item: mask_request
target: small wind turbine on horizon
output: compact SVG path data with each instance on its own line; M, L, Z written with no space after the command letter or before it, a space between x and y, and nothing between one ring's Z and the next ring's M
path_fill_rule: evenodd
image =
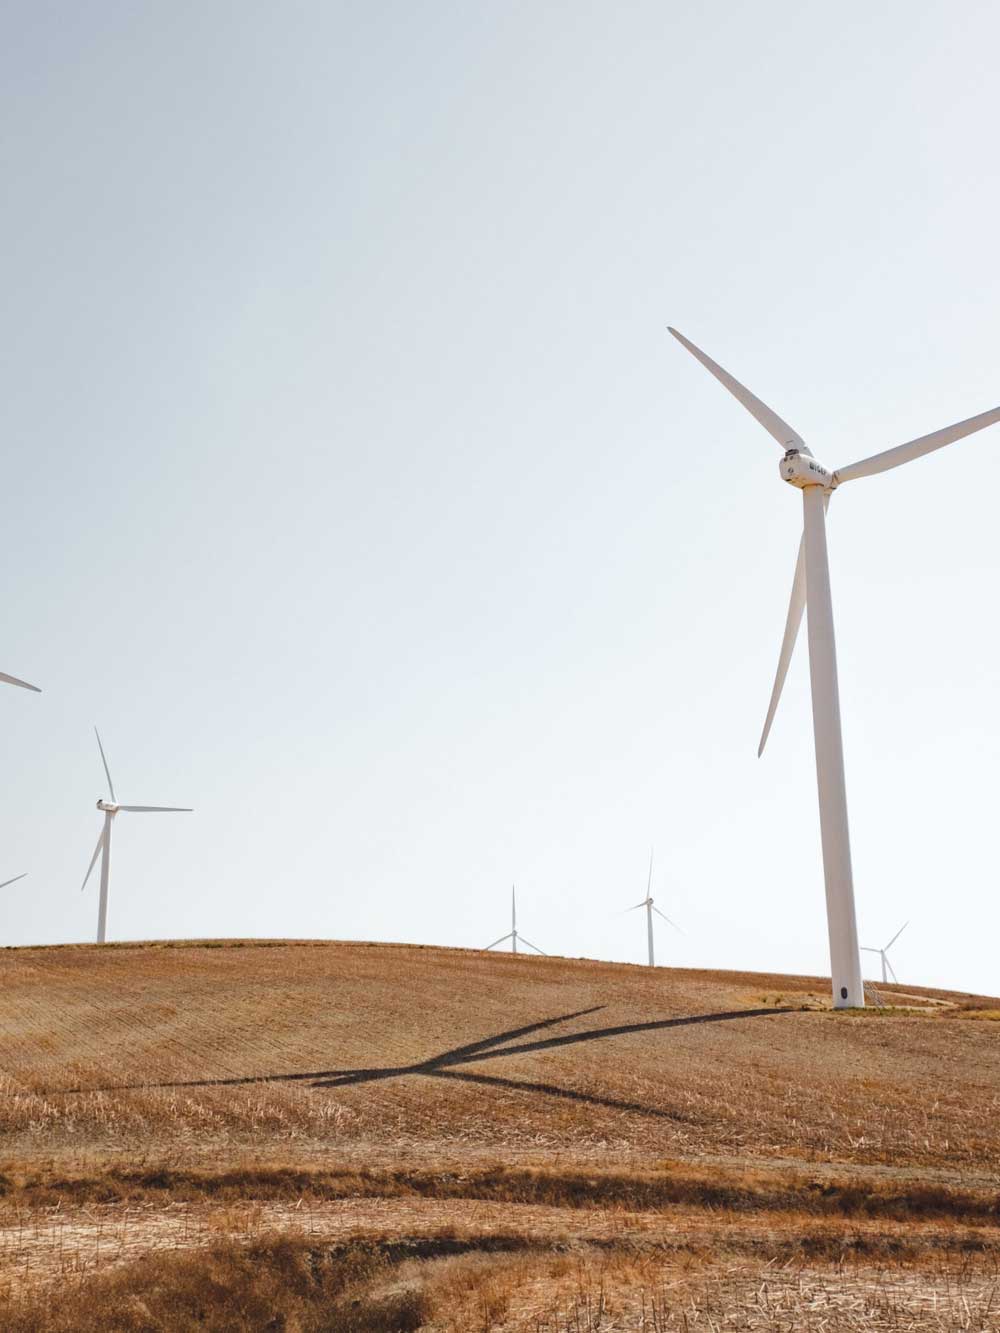
M778 470L782 479L803 492L803 526L779 662L757 755L763 751L779 701L804 610L808 604L808 640L814 736L831 967L832 1000L835 1008L865 1006L860 959L851 859L833 615L826 533L826 512L834 491L846 482L891 470L1000 421L1000 406L836 470L830 470L816 460L800 435L744 386L674 328L670 333L745 407L785 451Z
M110 793L111 801L97 800L97 809L104 813L104 824L81 888L81 893L85 888L100 854L101 858L100 891L97 936L97 943L104 944L106 936L112 824L116 815L122 812L133 813L190 812L192 808L118 804L108 765L99 734L95 726L95 732Z
M874 948L862 945L861 951L876 953L880 956L882 969L882 981L887 984L889 979L888 973L892 974L893 981L898 983L898 979L887 956L889 950L910 923L906 922L892 938L887 945L881 948Z
M516 904L515 889L512 885L511 907L512 917L512 924L511 931L485 947L485 952L509 940L511 941L511 950L513 954L518 954L518 941L520 940L536 953L542 956L547 956L518 932L516 924Z
M651 892L651 883L653 859L653 850L651 847L647 884L647 893L644 900L625 910L629 912L646 907L647 923L648 962L649 967L655 966L654 949L654 939L652 915L654 911L676 930L680 933L680 928L655 905Z

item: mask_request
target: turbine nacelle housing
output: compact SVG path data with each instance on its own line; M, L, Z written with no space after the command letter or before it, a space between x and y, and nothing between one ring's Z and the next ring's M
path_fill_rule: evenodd
M811 456L807 449L790 448L785 454L779 466L780 474L783 480L796 487L803 489L813 486L821 486L826 490L832 490L837 484L836 476Z
M120 808L118 804L99 799L96 804L96 808L102 812L116 814Z

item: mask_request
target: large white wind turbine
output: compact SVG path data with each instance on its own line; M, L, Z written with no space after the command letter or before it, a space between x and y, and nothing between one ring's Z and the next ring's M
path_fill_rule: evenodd
M651 880L653 860L653 850L651 847L650 854L647 887L647 894L644 900L630 908L625 910L629 912L644 907L646 908L647 922L648 964L651 968L655 965L654 952L654 940L652 915L654 911L676 930L681 929L655 905L651 892Z
M134 813L191 812L191 808L179 807L165 807L142 805L124 805L117 802L109 769L99 734L95 726L95 733L110 792L111 801L97 800L97 809L104 813L104 824L81 888L85 889L99 855L101 855L101 867L97 943L105 943L106 934L112 824L115 817L119 812Z
M825 519L831 493L843 483L890 470L1000 421L999 407L833 471L817 462L800 435L726 371L673 328L671 334L706 367L776 440L785 452L778 469L783 480L803 491L804 531L799 550L778 667L758 752L762 753L779 700L804 609L808 603L808 639L814 731L834 1007L861 1007L864 1003L853 888L843 756L838 683Z
M539 955L545 956L543 952L518 933L516 922L516 907L515 890L512 885L511 909L512 913L512 930L486 947L486 951L509 940L511 941L511 950L514 954L518 954L518 941L520 940Z
M882 969L882 983L888 983L889 978L888 974L891 973L893 981L898 982L898 979L887 956L889 950L910 923L906 922L896 933L885 947L879 948L873 948L862 945L862 951L876 953L880 956Z

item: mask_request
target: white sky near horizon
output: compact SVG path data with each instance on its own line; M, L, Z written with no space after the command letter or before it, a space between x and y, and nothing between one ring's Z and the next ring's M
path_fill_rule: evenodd
M2 944L91 940L98 895L78 888L100 829L98 724L122 801L195 805L194 815L118 817L115 828L109 939L285 935L482 945L508 929L512 880L524 935L549 953L644 961L643 898L649 845L656 845L655 897L685 933L658 931L658 961L689 966L829 974L804 640L764 759L755 754L778 651L801 520L799 495L778 479L779 448L665 330L674 323L787 419L835 467L1000 403L1000 182L996 170L998 8L990 3L858 3L383 3L6 0L0 6L0 116L4 489L0 669L40 683L43 695L0 689L4 831L0 876L30 875L2 893ZM997 764L1000 748L996 427L897 471L845 487L832 505L829 534L861 941L877 946L910 920L892 955L901 980L998 993Z

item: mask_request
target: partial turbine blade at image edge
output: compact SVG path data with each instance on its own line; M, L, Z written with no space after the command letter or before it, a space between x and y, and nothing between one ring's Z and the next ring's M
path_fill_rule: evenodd
M119 810L123 812L149 813L162 812L193 812L193 808L179 807L167 807L136 805L119 805Z
M26 877L27 871L22 874L14 877L4 882L0 883L0 889L4 888Z
M5 683L35 692L41 693L41 688L6 673L0 672L0 682Z
M85 889L95 865L103 847L105 836L105 829L102 828L90 863L83 882L81 886L81 892Z
M805 443L799 434L795 431L769 407L677 330L670 327L669 332L741 403L784 449L792 447L805 449Z
M115 794L109 768L99 733L95 725L95 733L107 779L112 802L116 801Z
M943 447L1000 421L1000 406L991 410L839 469L834 473L838 484L863 477L873 475L892 469Z
M763 753L778 706L796 642L806 604L807 594L804 533L800 543L794 574L785 628L771 697L757 752L759 758Z

